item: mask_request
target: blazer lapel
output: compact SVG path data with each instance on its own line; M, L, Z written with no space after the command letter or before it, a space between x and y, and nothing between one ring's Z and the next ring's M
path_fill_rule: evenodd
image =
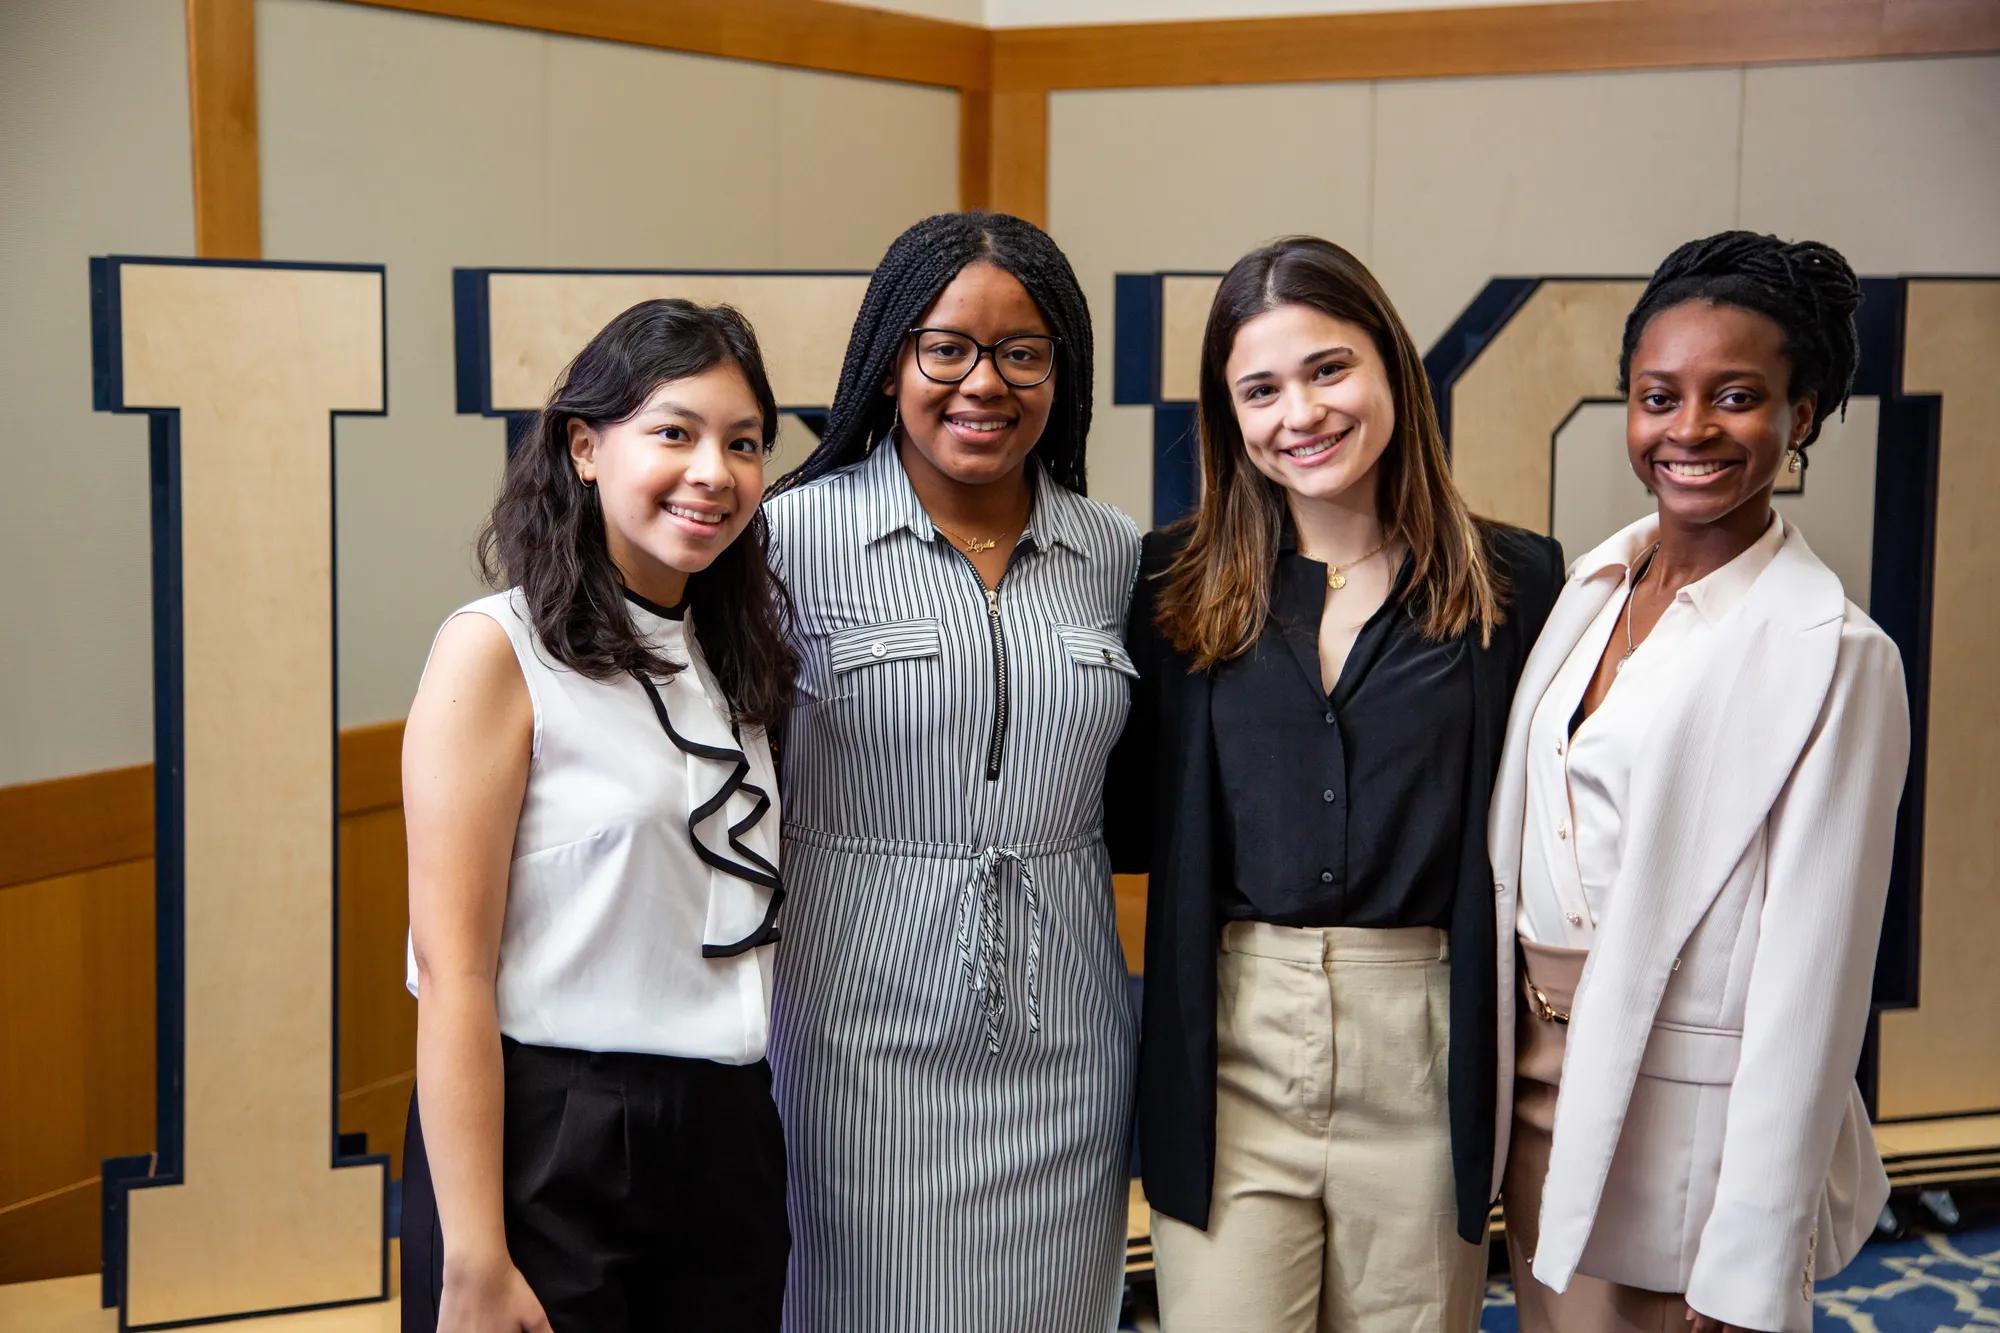
M1498 1194L1511 1132L1518 897L1525 814L1528 729L1539 703L1574 648L1620 582L1608 573L1598 577L1573 578L1561 592L1521 671L1506 720L1500 761L1488 809L1487 842L1493 878L1497 1015L1496 1108L1491 1193ZM1578 564L1579 570L1600 566L1603 552L1626 535L1621 534Z
M1619 586L1618 579L1608 574L1574 579L1564 588L1523 667L1513 698L1505 733L1501 765L1489 814L1489 843L1495 875L1510 892L1517 889L1525 813L1527 732L1537 706L1586 630Z
M1845 601L1838 579L1818 561L1794 527L1772 562L1718 632L1721 637L1706 668L1665 705L1633 768L1621 867L1590 954L1567 1039L1566 1067L1591 1072L1559 1101L1548 1176L1536 1275L1554 1286L1572 1271L1588 1239L1644 1049L1677 955L1767 817L1819 717L1836 663Z

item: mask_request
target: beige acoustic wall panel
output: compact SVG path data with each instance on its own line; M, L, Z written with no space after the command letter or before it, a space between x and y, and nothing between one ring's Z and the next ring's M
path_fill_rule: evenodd
M2000 698L1993 690L1994 662L2000 659L2000 616L1990 577L2000 558L1993 513L2000 490L2000 458L1995 439L2000 403L2000 280L1911 281L1907 294L1904 375L1906 392L1941 396L1927 753L1920 757L1925 784L1918 1008L1884 1013L1880 1020L1880 1114L1893 1118L2000 1109L2000 971L1993 966L1993 943L2000 938L2000 825L1993 816L2000 803Z
M177 593L179 645L165 644L162 707L180 761L159 772L168 796L161 834L162 914L169 926L161 968L163 1049L180 1051L179 1107L162 1107L163 1130L179 1121L179 1142L162 1145L181 1176L124 1193L123 1310L133 1328L375 1298L385 1294L385 1160L333 1166L334 622L331 466L336 413L380 411L384 403L382 271L112 261L96 275L102 345L118 348L118 363L104 365L106 408L176 410L174 522L162 530L170 599Z
M348 422L336 459L341 722L350 726L404 716L434 631L450 610L480 594L471 547L501 474L505 438L498 424L458 416L453 390L452 265L542 262L552 209L545 187L544 41L519 30L400 14L325 0L260 0L256 9L264 251L270 258L386 263L391 398L388 416Z
M779 71L772 67L603 42L539 38L547 79L529 98L543 109L549 131L522 201L548 210L547 254L579 266L747 267L774 261L778 247L777 168L770 151L777 141Z
M1869 274L2000 272L2000 57L1806 65L1746 70L1740 225L1786 237L1820 239L1842 250L1859 271Z
M1380 84L1374 149L1373 266L1421 346L1428 349L1492 276L1648 274L1678 242L1731 226L1735 218L1741 73L1727 70L1396 82Z
M775 266L790 269L872 269L895 237L916 220L958 208L959 95L953 91L805 71L781 70L777 82L776 216L778 235Z
M1092 308L1097 346L1096 416L1089 447L1090 493L1123 509L1145 528L1152 520L1152 413L1148 407L1119 407L1112 403L1115 274L1164 270L1225 270L1246 251L1281 234L1307 232L1327 236L1368 260L1374 90L1366 84L1055 93L1049 100L1049 215L1051 232L1070 258Z
M386 261L389 273L390 363L397 394L387 418L354 422L338 463L342 718L349 726L403 716L436 626L453 608L481 592L471 549L504 465L502 424L458 413L454 384L452 270L463 267L768 270L872 267L895 233L919 217L956 204L958 99L951 93L437 18L327 0L257 0L265 252L274 257ZM775 306L753 315L767 346L786 346L794 325L827 337L823 309ZM812 437L787 416L773 470L803 455ZM820 354L838 361L847 328ZM553 375L534 388L534 403L546 397ZM575 333L575 352L596 326Z
M0 636L0 786L147 761L152 754L146 428L140 420L93 413L87 273L94 253L191 253L193 238L183 7L118 0L0 3L0 293L0 394L11 420L0 441Z

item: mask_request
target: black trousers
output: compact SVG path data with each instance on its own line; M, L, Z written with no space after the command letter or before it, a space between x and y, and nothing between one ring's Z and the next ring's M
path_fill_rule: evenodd
M503 1181L506 1237L512 1259L541 1303L556 1333L686 1330L702 1333L776 1333L790 1242L785 1208L784 1147L767 1064L738 1066L652 1055L582 1052L503 1041L505 1076ZM434 1333L442 1294L444 1250L415 1094L406 1139L401 1234L403 1333Z

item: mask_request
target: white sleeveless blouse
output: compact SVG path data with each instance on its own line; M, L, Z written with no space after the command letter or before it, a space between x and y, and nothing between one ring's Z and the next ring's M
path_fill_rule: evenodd
M518 588L473 602L455 614L483 614L503 627L514 649L533 705L532 759L513 850L497 979L499 1031L522 1043L586 1050L639 1052L751 1065L765 1055L779 885L777 787L767 740L760 730L738 736L688 624L627 596L633 625L670 660L690 663L670 680L590 679L556 661L539 641ZM406 982L414 995L418 984L413 950Z

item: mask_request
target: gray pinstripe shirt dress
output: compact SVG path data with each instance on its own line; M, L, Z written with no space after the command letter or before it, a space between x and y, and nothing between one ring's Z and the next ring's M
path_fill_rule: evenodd
M794 594L802 679L783 743L785 910L777 956L771 1058L787 1139L792 1253L785 1303L787 1333L1099 1333L1114 1327L1122 1281L1128 1141L1136 1033L1116 927L1099 801L1105 761L1128 713L1131 666L1121 635L1138 562L1138 532L1123 515L1038 475L1034 513L996 594L989 596L969 561L929 522L890 443L860 463L771 500L774 563Z

